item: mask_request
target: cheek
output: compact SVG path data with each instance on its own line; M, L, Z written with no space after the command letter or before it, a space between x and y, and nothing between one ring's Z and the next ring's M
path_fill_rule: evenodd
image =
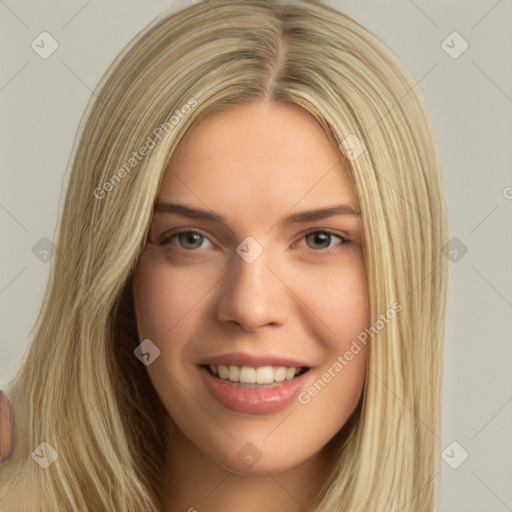
M307 415L316 419L309 429L323 438L324 443L331 439L346 423L356 408L362 394L366 373L366 349L362 349L351 361L347 361L342 370L336 372L337 366L333 363L325 367L323 372L318 374L310 387L305 390L301 396L301 406L307 411Z
M366 274L362 262L358 261L352 261L345 265L329 267L318 272L310 274L308 279L301 278L297 279L298 289L298 294L311 313L307 313L304 308L303 315L312 318L312 313L317 319L314 324L321 323L321 337L330 350L335 350L342 353L354 338L369 325L369 311L367 281Z
M158 263L143 255L135 273L132 286L139 336L143 338L148 338L163 341L188 314L196 308L204 291L202 285L185 273L169 271L168 265Z
M133 278L132 287L139 340L150 339L160 350L159 356L146 368L149 376L158 394L169 412L177 406L184 407L175 376L183 380L181 361L181 355L186 343L186 330L190 328L190 322L194 322L194 316L201 314L198 307L197 289L182 273L169 271L169 266L159 262L150 255L143 253Z
M341 266L333 267L303 283L302 296L310 298L306 305L319 318L320 322L309 313L310 325L315 325L315 337L322 345L325 351L321 366L317 368L313 379L309 386L299 398L299 403L317 420L310 427L314 429L320 426L325 436L333 435L345 423L357 404L363 388L367 369L368 347L357 338L369 325L369 312L367 278L362 260L355 260Z

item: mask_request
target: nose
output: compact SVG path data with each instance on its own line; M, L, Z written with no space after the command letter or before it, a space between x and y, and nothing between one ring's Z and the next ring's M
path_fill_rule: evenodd
M286 285L279 277L278 273L271 268L275 266L269 261L266 251L250 264L236 254L233 258L233 267L228 273L220 290L220 297L217 307L217 317L222 322L237 325L247 331L254 331L267 326L278 326L284 324L289 316L290 304L290 292Z

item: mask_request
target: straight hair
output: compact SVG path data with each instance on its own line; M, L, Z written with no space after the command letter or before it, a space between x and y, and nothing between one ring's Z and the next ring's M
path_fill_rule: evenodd
M305 0L286 4L280 0L218 0L199 2L177 11L167 12L139 34L119 55L98 85L85 112L77 134L49 282L23 364L7 390L15 411L17 446L13 457L0 467L2 510L21 510L8 504L24 502L25 510L158 512L164 448L172 441L165 425L168 415L134 350L139 345L130 282L145 244L160 183L173 153L188 129L213 114L247 102L294 103L313 115L345 156L358 199L363 230L363 254L369 289L370 326L396 302L403 307L370 341L366 382L356 416L346 425L343 441L332 445L338 461L319 494L315 512L398 511L431 512L436 509L439 469L447 260L442 249L448 238L443 176L430 123L413 79L386 44L352 18L318 2ZM30 455L42 443L48 443L58 456L48 468L41 468Z

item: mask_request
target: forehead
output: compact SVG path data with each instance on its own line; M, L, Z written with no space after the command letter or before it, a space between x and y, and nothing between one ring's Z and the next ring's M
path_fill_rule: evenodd
M297 205L304 208L327 204L344 202L356 206L357 201L344 159L333 140L329 138L314 117L301 107L290 103L270 104L251 103L236 106L206 118L191 130L180 143L172 158L162 181L158 196L159 200L174 201L179 200L227 213L275 216L280 211L288 211Z

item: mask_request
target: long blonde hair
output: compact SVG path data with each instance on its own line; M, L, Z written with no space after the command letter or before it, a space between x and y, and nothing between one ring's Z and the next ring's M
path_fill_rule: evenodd
M49 284L22 367L7 390L15 409L17 446L14 457L1 467L3 506L15 497L41 511L158 511L162 455L170 438L165 426L167 414L142 365L133 352L138 344L131 293L131 278L144 246L160 182L173 152L189 127L211 114L245 102L293 102L310 112L344 151L359 200L364 236L364 256L368 280L371 326L392 304L399 303L403 309L370 344L366 384L359 411L339 451L336 466L318 496L317 512L367 511L431 512L437 507L447 260L442 251L447 235L443 176L427 116L413 80L385 44L351 18L322 4L306 0L285 5L281 0L218 0L201 2L158 18L129 44L108 70L93 96L79 128ZM35 463L31 454L44 441L54 449L58 457L46 470Z

